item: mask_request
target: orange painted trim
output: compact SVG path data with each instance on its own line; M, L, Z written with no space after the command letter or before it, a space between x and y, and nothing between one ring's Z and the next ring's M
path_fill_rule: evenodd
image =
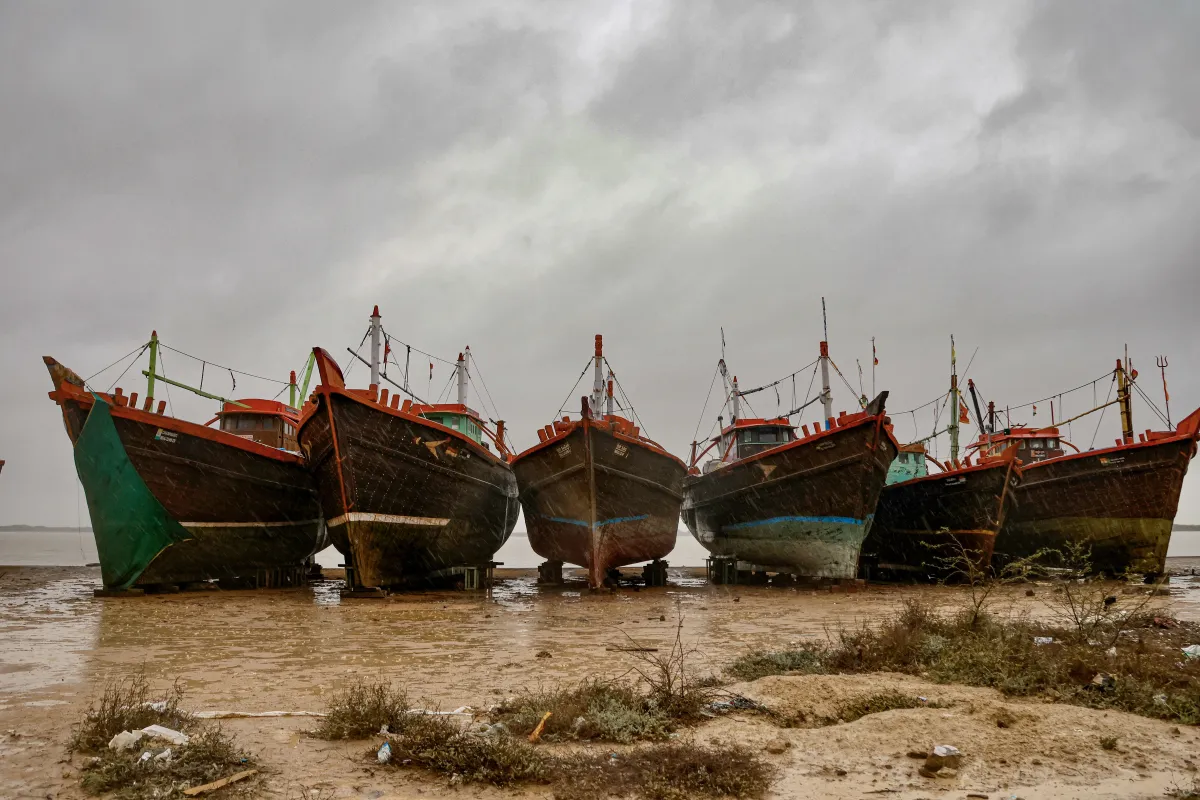
M1139 449L1174 444L1187 441L1196 441L1196 435L1183 434L1144 442L1135 442L1098 449L1069 454L1039 461L1034 461L1027 464L1021 463L1022 470L1026 473L1037 468L1070 460L1077 460L1089 457L1119 453ZM1190 457L1196 456L1194 447Z
M1016 463L995 459L991 459L984 463L968 467L963 467L926 475L918 478L914 478L890 485L893 486L905 485L968 474L993 469L1005 468L1010 465L1018 474L1022 474L1020 467Z
M301 456L281 450L223 431L180 419L119 405L112 399L113 395L98 393L110 403L111 415L196 437L284 462L304 465L304 460ZM96 400L91 393L64 382L57 391L49 393L49 397L61 406L64 402L69 401L90 409Z
M804 438L800 438L792 442L734 461L724 463L728 466L736 466L752 462L767 456L776 454L786 450L795 448L832 435L855 428L875 424L887 418L885 413L874 416L866 416L847 425L824 430ZM895 443L894 435L887 430L887 426L880 423L880 426Z

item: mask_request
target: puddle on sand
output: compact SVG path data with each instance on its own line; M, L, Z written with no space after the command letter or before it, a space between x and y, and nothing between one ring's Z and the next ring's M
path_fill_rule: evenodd
M195 707L255 710L317 710L328 692L354 677L393 679L414 688L421 700L450 707L483 703L528 685L531 666L545 683L624 673L633 657L612 647L669 647L675 638L677 613L682 615L682 637L698 649L697 670L715 670L749 648L781 648L800 639L821 637L838 625L875 621L908 598L920 597L940 606L961 602L961 590L934 586L875 587L853 594L754 586L710 586L700 578L674 576L668 588L590 592L582 583L540 587L533 576L505 578L487 594L449 591L402 594L379 600L342 600L339 581L324 581L304 590L209 592L113 599L92 598L99 570L82 568L18 568L6 573L0 583L0 696L47 690L63 684L101 682L106 675L144 668L155 679L181 678ZM1177 616L1200 620L1200 576L1174 577L1170 601ZM1045 607L1015 588L1005 598L1036 614Z

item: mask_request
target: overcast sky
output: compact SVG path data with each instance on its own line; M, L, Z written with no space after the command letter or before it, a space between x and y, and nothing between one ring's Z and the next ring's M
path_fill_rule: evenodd
M1105 375L1127 342L1147 394L1163 406L1156 356L1166 354L1175 422L1200 404L1200 263L1200 3L1116 2L602 2L35 2L0 2L0 459L0 523L76 524L79 496L71 455L40 356L50 354L87 376L141 344L155 327L166 344L237 369L284 378L318 344L340 357L359 342L376 302L391 335L450 359L469 343L497 407L523 448L568 395L598 332L651 437L686 457L725 333L728 363L749 388L812 362L821 336L820 296L827 297L832 356L855 387L860 359L870 394L870 337L881 359L874 381L898 412L946 391L950 334L987 398L1012 407ZM1200 468L1186 482L1178 521L1200 523ZM202 423L214 404L172 392L172 410ZM895 418L901 440L930 432L932 411ZM167 351L166 374L195 384L200 365ZM272 396L279 387L241 378L238 395ZM1071 427L1081 447L1096 434L1096 414ZM1064 399L1068 415L1091 406L1091 387ZM1013 417L1014 421L1049 422L1046 403ZM226 393L231 381L209 367L204 387ZM1119 423L1107 413L1095 441L1111 443ZM776 411L773 391L751 397L760 414ZM854 397L835 380L835 408L853 409ZM1163 427L1139 402L1135 428ZM140 365L120 385L144 394ZM433 395L450 375L436 365Z

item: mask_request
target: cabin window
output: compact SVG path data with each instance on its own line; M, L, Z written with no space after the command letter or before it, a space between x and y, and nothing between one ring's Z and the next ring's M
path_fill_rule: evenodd
M1059 449L1060 445L1058 439L1046 439L1046 449Z
M1018 449L1022 450L1026 449L1026 441L1024 440L1020 440L1018 445Z
M900 463L908 463L908 453L901 452L898 457Z
M1034 450L1044 449L1045 445L1043 439L1031 439L1029 444L1030 449L1036 449Z

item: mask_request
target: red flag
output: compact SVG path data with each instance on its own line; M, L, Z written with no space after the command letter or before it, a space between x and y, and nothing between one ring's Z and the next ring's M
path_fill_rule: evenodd
M877 367L879 363L874 342L872 344L873 364Z
M1038 406L1034 405L1032 407L1033 411L1031 415L1036 416L1037 411L1037 407Z
M434 364L430 361L429 368L429 374L430 380L432 377L434 368Z
M960 423L970 423L969 411L965 405L960 399L960 404L959 419Z

